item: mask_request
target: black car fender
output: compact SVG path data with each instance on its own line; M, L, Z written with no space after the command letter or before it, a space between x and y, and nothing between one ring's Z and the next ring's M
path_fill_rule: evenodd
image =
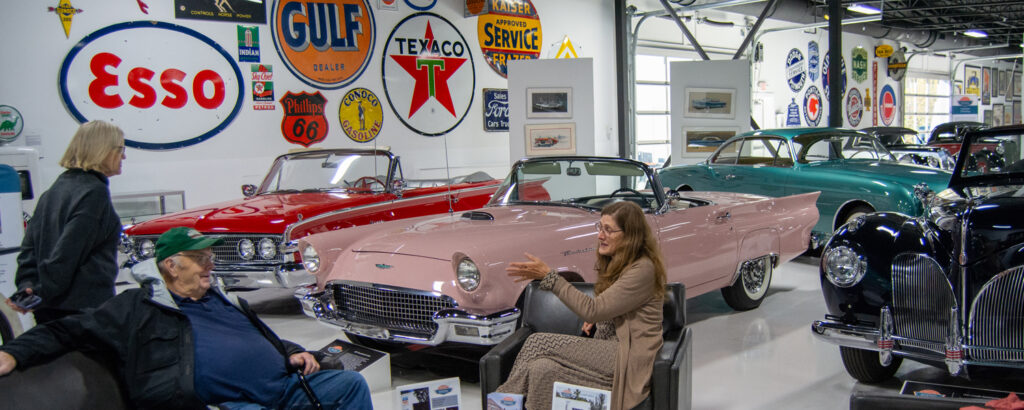
M934 259L943 267L950 267L949 241L944 240L932 223L923 218L917 218L894 212L884 212L865 215L857 218L837 229L823 251L819 272L824 297L829 314L847 324L877 325L880 308L892 302L892 262L899 255L908 253L925 255ZM860 280L847 287L840 287L828 279L826 269L831 251L840 247L852 249L866 266L865 272Z

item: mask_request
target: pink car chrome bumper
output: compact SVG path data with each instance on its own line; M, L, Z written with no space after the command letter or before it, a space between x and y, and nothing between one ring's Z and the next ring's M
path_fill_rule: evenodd
M514 332L520 315L519 309L513 308L486 315L474 315L459 309L452 299L436 292L349 281L330 281L324 291L316 291L314 284L296 289L294 296L301 302L305 314L344 332L371 338L399 342L433 345L449 342L457 342L481 345L495 345Z

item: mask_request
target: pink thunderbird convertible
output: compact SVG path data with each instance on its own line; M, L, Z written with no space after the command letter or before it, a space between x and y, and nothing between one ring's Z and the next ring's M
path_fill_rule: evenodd
M449 341L492 346L516 330L521 294L526 284L514 282L504 271L509 262L525 260L524 251L538 256L570 280L595 282L596 226L602 207L617 201L633 201L645 208L650 225L656 230L665 256L669 282L684 282L688 298L720 289L727 303L736 310L756 309L765 297L775 267L806 251L817 218L817 192L779 198L719 192L677 192L664 189L651 169L643 163L625 159L590 157L550 157L519 160L486 207L473 211L395 221L309 235L298 243L305 269L316 276L316 284L295 290L306 314L338 328L356 340L401 342L434 345Z

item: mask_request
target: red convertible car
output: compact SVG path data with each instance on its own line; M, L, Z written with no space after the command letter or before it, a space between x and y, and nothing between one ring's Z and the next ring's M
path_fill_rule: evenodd
M604 206L619 201L631 201L641 205L662 246L669 282L684 282L688 298L720 289L728 305L739 310L755 309L766 296L774 268L807 250L811 229L818 220L817 192L777 198L746 194L714 192L678 192L665 189L647 164L625 159L595 157L549 157L520 160L485 208L451 215L416 218L310 235L298 240L306 269L317 276L316 284L298 288L295 292L306 313L364 343L379 340L434 345L449 341L492 346L514 332L519 314L520 296L527 283L517 283L504 272L509 262L524 260L524 251L540 257L571 281L595 282L594 265L598 234L595 225Z
M244 199L212 204L167 215L128 227L124 230L121 246L123 269L128 269L138 262L154 255L156 237L173 226L190 226L209 236L223 238L225 243L214 248L217 261L213 274L220 285L227 289L251 289L265 287L292 287L313 282L314 278L303 270L301 258L294 248L294 240L311 233L413 217L476 209L486 204L500 181L480 172L450 180L404 180L399 158L387 150L319 149L286 154L278 157L260 186L243 185ZM301 221L303 227L297 231L291 226Z

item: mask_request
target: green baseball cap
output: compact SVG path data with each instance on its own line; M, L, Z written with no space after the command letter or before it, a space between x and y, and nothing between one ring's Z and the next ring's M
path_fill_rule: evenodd
M205 249L215 245L223 244L225 240L218 238L212 238L203 236L200 232L192 228L184 227L176 227L170 229L161 235L156 242L155 249L156 262L159 262L181 251Z

